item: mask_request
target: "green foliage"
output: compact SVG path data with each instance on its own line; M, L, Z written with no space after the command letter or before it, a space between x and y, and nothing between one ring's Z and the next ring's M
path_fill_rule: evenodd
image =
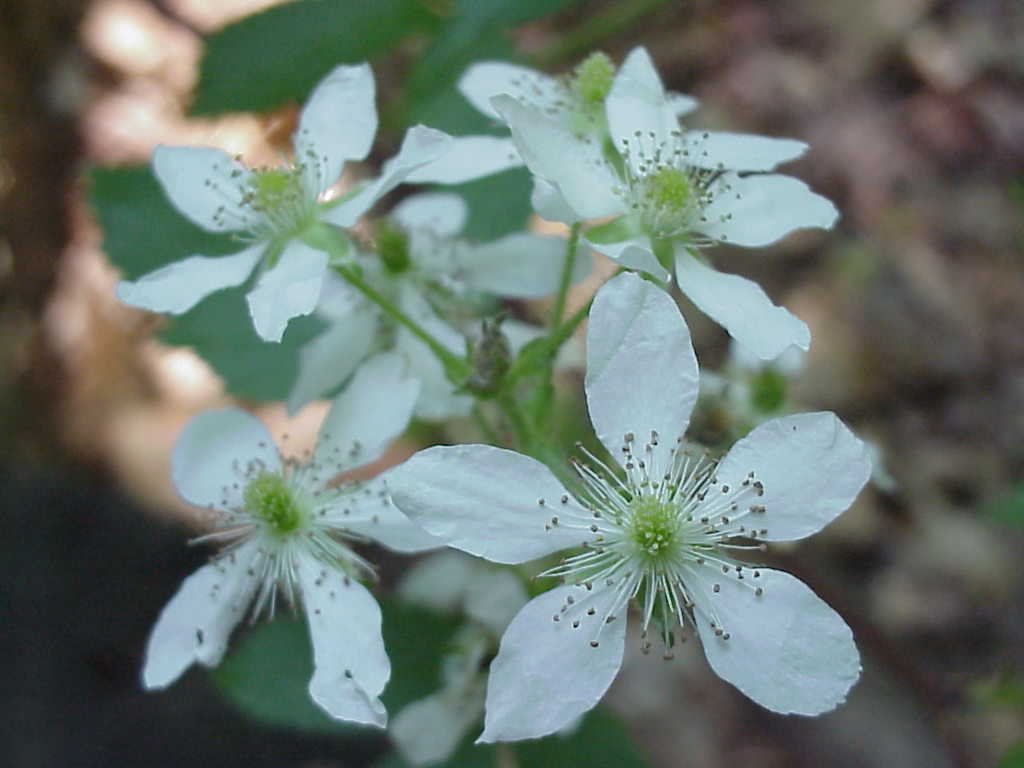
M311 702L307 688L313 669L311 646L306 624L303 620L278 619L249 630L212 674L219 688L238 708L262 722L297 730L354 734L367 729L333 720ZM381 600L384 640L392 665L392 678L381 699L392 714L406 705L435 691L439 685L439 663L457 623L453 620L392 600Z
M998 764L998 768L1024 768L1024 740L1014 745L1003 757Z
M229 25L208 37L192 111L195 115L210 115L238 111L264 111L291 101L301 101L321 77L340 63L360 63L385 52L410 34L434 29L439 21L426 4L417 0L376 0L372 3L341 0L300 0L273 7Z
M529 172L523 167L444 189L462 194L469 207L469 215L462 235L471 240L482 242L491 241L524 228L532 210L530 202L531 180Z
M312 653L306 625L302 620L281 618L248 630L221 664L211 673L220 690L242 711L267 724L308 732L335 734L342 737L362 737L376 732L370 729L333 720L313 704L306 689L312 673ZM382 698L392 716L408 704L435 692L440 685L439 664L458 625L456 620L386 598L381 601L384 639L392 665L392 678ZM618 718L598 708L588 714L574 733L507 745L519 758L519 764L533 768L560 768L565 765L613 765L623 768L644 768L648 766ZM457 753L443 765L447 768L490 768L497 765L499 749L492 745L472 745L478 733L471 732ZM395 754L376 762L374 768L407 768L407 763Z
M766 367L750 378L750 393L751 405L757 410L765 414L770 414L779 410L785 402L787 386L787 382L784 376L772 367Z
M1003 524L1019 528L1024 528L1024 482L1008 494L988 504L984 511L992 519Z
M219 689L241 710L255 719L273 725L301 731L355 735L367 729L333 720L313 703L307 688L312 672L312 657L306 625L303 620L280 617L274 621L261 625L247 632L212 674Z
M533 768L563 768L567 766L614 766L618 768L647 768L651 764L640 754L619 718L598 707L587 714L578 728L569 734L557 734L541 739L511 743L501 747L490 745L473 745L474 732L466 741L457 753L436 768L497 768L501 749L515 756L515 765ZM374 768L410 768L409 764L394 754L374 764Z
M194 254L217 256L240 250L241 244L228 236L208 233L193 224L173 208L148 167L95 169L88 175L91 186L91 203L104 234L103 247L112 264L120 270L126 279L135 279L155 269ZM321 328L322 324L313 317L298 318L291 323L281 344L265 343L254 332L244 298L245 286L217 292L183 315L171 318L161 337L168 344L191 347L223 377L228 391L237 396L259 400L273 400L285 398L296 376L298 348Z
M600 708L596 708L586 715L580 727L574 732L566 736L555 735L542 740L521 742L514 745L521 765L536 768L562 768L569 765L588 766L615 766L619 768L647 768L650 764L637 748L619 718Z

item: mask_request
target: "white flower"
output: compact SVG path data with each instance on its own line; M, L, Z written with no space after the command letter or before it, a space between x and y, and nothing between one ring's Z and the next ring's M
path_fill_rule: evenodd
M376 460L408 423L419 385L401 376L402 361L391 353L369 360L334 403L320 433L315 451L307 464L282 460L262 422L237 408L205 412L190 421L176 444L173 457L173 480L181 496L191 504L210 509L216 516L216 530L200 538L225 545L212 562L190 575L162 612L148 642L142 683L148 690L170 686L193 662L215 667L224 654L232 629L247 615L273 614L280 599L305 609L314 652L315 670L308 689L313 700L334 718L384 726L387 716L379 697L391 673L381 634L381 614L375 599L357 580L370 574L370 565L348 547L349 540L375 540L393 549L408 552L432 548L440 543L408 521L388 500L386 474L364 483L331 484L339 474Z
M414 765L429 765L442 762L452 755L467 732L484 714L486 679L483 669L485 659L496 650L499 638L514 615L526 604L528 597L520 578L508 570L500 570L456 552L450 551L436 554L419 563L405 575L398 594L405 600L424 606L438 613L458 613L468 618L450 643L451 650L442 660L440 690L407 706L395 716L388 729L404 759Z
M492 105L492 97L501 94L509 95L525 105L533 106L576 135L607 136L608 132L605 110L605 102L612 88L616 74L614 64L604 53L594 53L578 65L570 76L554 77L504 61L485 61L475 63L468 68L458 83L459 90L478 111L497 120L503 117ZM697 102L689 96L669 92L666 96L673 117L677 118L696 110Z
M221 257L194 256L165 266L135 281L122 281L116 290L121 301L156 312L183 313L215 291L242 284L259 267L257 281L246 297L256 332L265 340L279 342L290 319L310 313L317 304L329 256L305 241L312 240L318 226L329 224L350 228L380 198L416 171L442 156L451 146L450 136L420 125L408 130L398 155L386 163L381 176L339 203L321 204L322 195L337 182L346 162L367 157L377 128L374 81L369 65L338 66L317 85L302 111L294 139L295 161L277 168L250 169L218 148L158 146L153 155L154 172L175 208L199 226L211 232L232 232L249 244L238 253Z
M563 577L566 583L533 599L510 623L491 668L483 742L531 738L550 733L596 705L621 667L628 603L638 605L644 638L652 623L670 648L673 626L697 631L712 669L762 706L781 713L817 714L835 708L858 677L861 665L851 632L841 618L802 583L784 572L741 564L729 551L760 546L760 542L800 539L820 529L849 506L869 476L870 465L864 445L832 413L807 413L767 422L740 441L717 463L683 452L681 439L697 396L697 367L687 329L670 297L648 282L626 273L605 284L594 300L588 331L587 401L596 434L622 470L615 470L595 458L574 464L581 479L581 491L572 494L538 461L506 450L476 444L422 450L392 473L393 500L409 516L454 547L495 562L516 563L583 547L544 575Z
M807 148L799 141L722 132L680 130L676 100L666 92L645 48L633 49L613 78L604 101L608 135L582 134L551 114L550 99L541 97L498 95L490 103L508 125L522 158L536 178L534 206L543 217L570 222L613 216L617 219L585 232L590 246L626 267L666 279L671 268L681 289L699 307L760 358L773 359L791 344L807 350L811 339L806 325L783 308L775 306L755 282L714 270L696 255L700 247L725 242L746 247L766 246L801 228L831 228L838 215L833 205L793 177L770 173L777 165L798 158Z
M360 257L366 279L457 357L465 354L466 340L458 330L477 315L466 311L461 323L457 309L469 309L465 298L482 292L510 298L537 298L553 294L557 290L566 249L565 239L518 232L487 244L472 244L457 238L466 221L467 207L460 196L448 193L426 193L407 198L394 208L389 217L391 224L379 230L376 254ZM329 275L318 311L331 323L328 328L300 350L298 376L287 401L291 412L342 384L361 359L377 345L392 346L408 361L410 374L422 382L415 412L417 418L436 420L469 413L474 400L449 382L442 365L422 340L378 310L344 282ZM502 325L511 342L513 352L540 332L513 320ZM573 282L583 279L590 272L590 259L576 258Z

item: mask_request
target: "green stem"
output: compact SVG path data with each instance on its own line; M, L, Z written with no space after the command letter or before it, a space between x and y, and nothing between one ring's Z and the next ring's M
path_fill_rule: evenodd
M518 448L525 453L532 453L531 449L534 443L533 434L529 424L520 409L514 397L510 391L506 390L497 397L496 401L503 414L513 430Z
M495 429L489 422L484 414L479 402L474 404L472 411L472 416L476 424L487 442L493 445L498 445L502 442Z
M350 266L336 263L333 268L354 287L375 303L390 317L398 323L404 326L427 345L444 366L448 379L454 383L461 383L469 373L469 366L463 358L454 354L407 315L396 305L384 296L366 281Z
M580 224L576 223L571 226L559 286L551 312L550 328L554 330L560 326L562 322L568 293L571 284L577 255L580 231Z

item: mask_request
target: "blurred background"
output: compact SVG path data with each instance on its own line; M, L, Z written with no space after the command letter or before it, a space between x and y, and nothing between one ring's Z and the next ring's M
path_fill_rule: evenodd
M184 544L197 519L175 496L168 477L170 446L191 413L236 399L300 442L314 432L324 406L313 406L286 427L279 385L253 392L231 352L211 350L219 308L176 325L118 304L112 292L119 273L138 274L162 258L154 224L165 214L144 164L155 143L214 144L244 154L249 164L274 163L287 143L304 94L335 62L371 60L377 79L382 126L370 165L391 155L406 125L421 121L459 135L491 128L462 103L452 84L475 58L509 58L555 73L568 71L593 48L620 60L634 45L647 45L666 85L701 99L692 125L797 138L812 145L806 156L785 169L834 201L843 215L834 232L799 233L765 252L715 251L717 266L751 277L812 327L813 346L789 396L802 409L831 409L877 445L889 480L865 488L854 508L820 534L797 546L772 548L771 562L796 573L848 620L864 657L865 673L844 707L818 719L772 716L714 677L694 643L668 664L628 643L626 665L607 700L644 755L632 766L1024 766L1024 66L1024 4L1011 0L720 1L398 0L368 4L305 0L282 6L265 0L6 0L0 14L0 375L3 600L0 762L13 766L368 766L387 749L382 739L268 726L249 718L205 673L193 672L164 694L143 694L138 679L147 634L165 601L206 554ZM520 226L528 219L525 173L513 173L465 187L474 210L470 235L484 240ZM728 341L722 330L684 304L702 366L725 363ZM564 754L501 751L451 765L562 765ZM301 328L271 357L254 358L289 382ZM598 766L621 764L599 754L576 761ZM570 399L579 391L581 374L562 381Z

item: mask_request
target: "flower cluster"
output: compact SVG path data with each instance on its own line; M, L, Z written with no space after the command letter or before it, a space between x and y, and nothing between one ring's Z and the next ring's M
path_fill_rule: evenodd
M535 177L534 206L544 218L566 222L613 217L612 221L588 230L586 239L595 250L627 267L663 279L673 272L681 290L698 306L762 359L773 359L792 345L807 350L811 338L805 323L771 302L757 283L715 270L699 256L701 247L725 242L744 247L767 246L799 228L831 228L838 215L833 205L795 178L770 172L783 163L796 159L807 149L803 142L730 133L682 130L678 118L697 106L692 99L666 92L645 48L633 49L617 72L600 55L584 62L568 85L497 62L474 65L462 80L462 88L476 106L505 120L521 157ZM581 110L592 117L588 122L580 119Z
M570 728L601 699L618 672L631 622L646 653L656 644L668 659L688 637L697 638L714 672L775 713L819 714L838 706L860 674L859 657L849 626L801 581L756 560L769 542L799 540L817 531L849 507L872 472L868 448L834 414L821 412L753 419L725 455L713 455L685 438L702 381L687 327L668 289L671 282L721 325L756 365L800 355L810 344L809 328L748 279L715 271L703 251L716 244L763 247L798 229L832 227L837 211L800 181L773 171L806 151L801 141L683 129L679 120L698 106L691 98L666 91L645 49L637 48L618 67L602 53L589 57L565 78L553 78L506 63L480 62L466 72L459 87L474 106L509 127L510 137L452 137L423 126L414 126L376 179L337 198L333 189L346 163L367 158L377 126L373 77L367 65L337 67L316 87L301 113L290 163L252 170L215 148L157 147L152 165L168 197L185 216L210 231L235 233L246 247L225 258L194 255L117 288L124 302L155 311L182 314L215 290L248 283L248 312L261 338L280 342L290 319L316 311L327 327L303 348L288 403L290 412L339 389L312 453L306 460L283 459L260 421L237 408L199 414L185 427L173 454L173 479L183 499L210 512L211 531L198 539L221 545L213 560L188 578L163 611L149 640L142 680L148 689L167 687L194 663L216 666L242 616L273 615L282 601L306 613L315 664L309 695L331 717L384 727L387 717L380 696L392 672L381 634L381 609L365 585L375 570L354 548L371 540L405 554L447 545L479 559L450 552L413 568L399 593L405 599L463 617L442 667L441 689L403 708L389 729L404 758L422 766L446 759L483 714L482 742L527 739ZM458 183L519 165L533 173L533 207L544 218L570 225L569 239L518 232L486 244L462 238L468 207L456 193L433 191L406 197L383 216L360 222L377 202L401 183ZM584 319L587 324L584 397L600 448L581 450L567 468L552 434L553 371L560 352ZM378 459L414 418L442 420L471 414L484 443L434 446L370 480L353 481L351 472ZM568 290L590 273L589 248L616 261L621 272L598 289L590 305L566 314ZM548 328L534 327L493 312L499 301L555 297ZM528 599L524 577L532 573L542 591Z

